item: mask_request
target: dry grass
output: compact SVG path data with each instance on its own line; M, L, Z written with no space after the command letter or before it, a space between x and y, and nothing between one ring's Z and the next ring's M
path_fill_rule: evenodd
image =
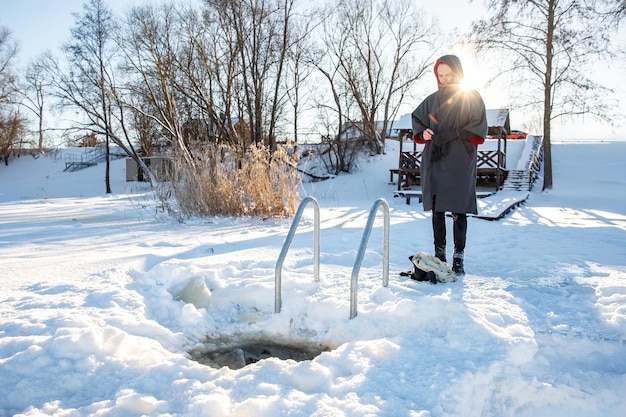
M222 216L237 217L246 216L263 218L291 216L295 212L300 200L298 190L300 179L295 168L295 162L282 147L272 154L266 147L252 146L242 158L237 158L234 152L226 146L204 144L193 151L196 167L191 167L181 158L174 158L173 170L168 195L175 200L178 217L205 217ZM165 203L171 213L173 211L171 202Z

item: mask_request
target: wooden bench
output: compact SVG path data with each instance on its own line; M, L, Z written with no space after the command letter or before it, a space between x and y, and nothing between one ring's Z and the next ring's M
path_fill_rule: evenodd
M393 179L394 175L399 175L400 171L399 169L389 169L390 173L390 177L389 184L395 184L395 183Z
M422 191L420 190L397 190L399 191L394 191L394 195L393 193L394 198L399 197L404 197L406 200L406 204L409 205L412 197L417 197L419 200L419 202L422 202Z
M410 205L411 198L417 197L420 203L422 202L422 190L400 190L398 191L394 191L394 198L399 197L404 197L406 200L406 205ZM482 198L487 197L495 193L486 191L485 191L476 191L477 198Z
M421 180L419 167L414 169L390 169L390 179L389 184L398 184L397 189L406 188L410 187L410 185L419 185ZM394 181L394 175L398 175L398 182Z
M411 152L400 152L399 168L395 169L390 169L390 184L394 183L393 176L398 175L397 188L399 191L403 186L408 187L411 185L420 185L420 168L422 152L420 151L415 151Z
M490 182L495 181L496 185L496 189L499 189L503 182L506 174L505 165L505 153L499 150L489 150L485 151L479 150L477 154L477 180L480 182Z

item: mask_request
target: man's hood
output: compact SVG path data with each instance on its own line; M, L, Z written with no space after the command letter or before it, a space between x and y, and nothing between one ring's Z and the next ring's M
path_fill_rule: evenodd
M444 55L437 60L435 64L434 69L435 76L439 86L439 81L437 75L437 69L440 64L444 63L450 66L455 76L454 84L460 84L464 78L464 74L461 62L459 58L455 55Z

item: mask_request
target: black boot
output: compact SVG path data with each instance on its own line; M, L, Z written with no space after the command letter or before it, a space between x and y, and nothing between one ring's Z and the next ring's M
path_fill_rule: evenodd
M462 258L453 258L453 264L452 268L454 272L457 276L460 276L465 275L465 272Z
M435 254L434 256L443 262L446 263L446 252L445 247L435 247Z
M463 256L457 256L457 254L456 253L453 257L453 263L452 268L454 272L457 276L464 275L465 275L464 265Z

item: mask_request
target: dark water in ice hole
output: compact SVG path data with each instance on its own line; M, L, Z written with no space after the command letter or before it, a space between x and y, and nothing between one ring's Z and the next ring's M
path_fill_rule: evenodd
M212 350L197 348L189 352L191 359L205 365L215 368L219 368L226 366L232 369L240 369L248 365L271 357L283 360L291 359L297 361L312 360L323 352L330 349L319 346L296 346L276 343L274 342L256 342L239 345L234 345Z

